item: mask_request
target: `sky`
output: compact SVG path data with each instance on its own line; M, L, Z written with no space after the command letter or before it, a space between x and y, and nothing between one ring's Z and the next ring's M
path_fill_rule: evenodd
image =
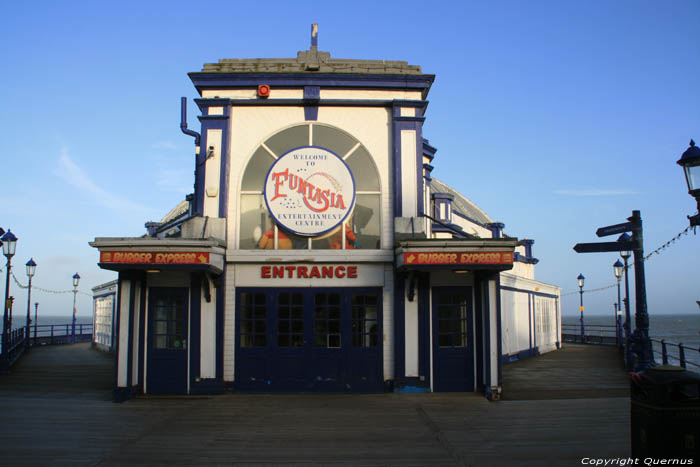
M32 257L38 263L31 302L39 302L39 315L71 315L73 295L71 291L73 273L81 274L78 315L92 313L91 287L116 278L116 273L97 268L98 252L87 244L96 237L143 236L145 221L158 220L193 190L193 140L179 131L180 96L189 98L189 126L198 131L197 110L191 100L198 96L187 74L221 58L296 57L296 51L309 49L311 23L319 23L319 48L335 58L403 60L437 76L430 92L424 134L437 149L433 175L463 193L497 221L505 223L508 236L535 239L536 279L562 287L562 315L578 315L578 274L586 276L585 290L613 286L615 253L576 254L571 247L577 242L605 241L594 236L597 227L624 222L634 209L642 211L645 254L673 239L689 225L686 216L697 211L677 162L692 137L700 141L700 1L607 1L355 2L205 2L159 1L81 2L3 2L0 32L0 150L3 196L0 206L0 225L19 237L12 270L21 284L27 284L24 264ZM691 232L645 262L649 314L698 313L700 238ZM616 290L584 293L585 313L613 315ZM27 294L12 281L10 294L16 297L15 315L26 308Z

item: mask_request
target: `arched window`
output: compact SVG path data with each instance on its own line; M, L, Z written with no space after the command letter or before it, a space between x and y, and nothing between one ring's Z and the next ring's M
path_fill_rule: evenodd
M380 185L378 173L372 157L364 146L349 134L336 128L320 124L301 124L282 130L269 138L256 149L244 170L241 185L240 228L239 249L379 249L381 228L380 215ZM314 236L298 235L276 223L270 214L263 196L267 175L273 165L280 157L294 149L309 146L323 148L333 153L343 160L353 175L355 186L355 198L354 207L341 224L331 230Z

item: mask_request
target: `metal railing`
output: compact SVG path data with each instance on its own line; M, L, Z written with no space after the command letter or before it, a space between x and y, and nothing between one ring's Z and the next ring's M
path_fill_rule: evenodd
M581 335L579 324L562 324L561 327L562 338L563 342L597 344L616 345L620 345L620 338L618 334L619 328L614 325L599 325L585 324L585 335Z
M73 334L72 324L63 324L59 325L38 325L30 326L29 343L30 346L53 344L67 344L71 343ZM9 330L7 336L7 349L3 349L0 345L0 371L6 371L16 362L27 349L26 341L27 333L27 328L24 326L16 329ZM90 342L92 339L93 324L75 324L75 342Z
M70 343L72 336L72 324L68 324L50 325L34 325L30 327L32 337L30 341L31 345L64 344ZM76 342L86 342L92 340L93 324L75 324L75 332Z
M692 348L679 343L668 342L664 339L658 339L650 338L651 342L660 344L661 350L656 350L652 345L652 352L655 354L661 355L661 360L663 365L674 364L675 361L683 368L687 368L688 363L696 368L700 368L700 364L699 364L687 359L686 355L686 351L691 352L696 352L700 355L700 347L696 348ZM676 354L674 355L668 353L669 347L676 350Z

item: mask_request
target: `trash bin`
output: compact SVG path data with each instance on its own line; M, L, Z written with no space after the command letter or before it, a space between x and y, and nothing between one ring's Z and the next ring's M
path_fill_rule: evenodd
M700 439L700 374L676 366L664 365L650 368L639 374L632 374L631 395L631 422L632 456L639 458L649 457L660 458L698 459Z

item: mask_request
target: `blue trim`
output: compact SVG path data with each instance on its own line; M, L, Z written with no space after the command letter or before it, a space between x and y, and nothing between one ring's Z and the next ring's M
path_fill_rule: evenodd
M515 353L502 355L501 358L501 362L504 364L512 363L521 360L531 357L540 355L539 349L536 346L535 348L531 348L519 351Z
M430 363L430 314L431 310L430 303L430 276L427 274L420 274L418 278L418 342L419 350L418 354L419 362L419 375L424 377L423 383L429 387L430 385L432 370Z
M144 378L143 378L145 366L145 347L146 325L147 303L146 299L147 293L147 282L145 276L141 281L141 299L139 319L139 350L138 373L138 388L140 393L144 393Z
M528 296L528 320L529 342L529 349L533 349L533 336L534 332L532 324L533 322L533 318L532 314L533 312L532 301L532 297L529 293Z
M223 361L224 351L224 318L226 293L225 288L226 265L224 265L224 272L219 278L217 283L215 283L216 295L216 327L215 331L216 339L216 352L215 356L216 360L215 366L216 370L216 379L223 384L224 382L224 365Z
M304 108L305 121L317 121L318 117L318 103L320 99L320 86L305 86L303 90L303 99L307 103Z
M120 272L118 277L119 284L117 290L117 301L115 311L116 326L113 321L112 335L113 337L112 345L115 353L114 364L114 381L113 398L114 402L122 402L126 400L122 398L121 389L118 385L118 372L119 358L120 324L121 310L122 282L124 273Z
M405 300L406 292L405 283L408 275L400 274L394 269L395 284L394 291L394 333L395 365L395 388L400 386L405 377Z
M216 103L221 103L224 108L224 113L221 115L201 115L197 117L201 123L201 141L200 152L196 158L195 181L195 212L203 216L205 193L206 167L207 153L209 145L208 138L208 130L222 130L221 145L219 149L220 158L219 167L220 172L219 191L219 217L225 217L228 194L227 192L228 146L228 141L230 136L228 130L231 110L230 106L223 103L223 99L210 100L196 99L194 100L203 112Z
M193 272L190 276L190 284L189 293L190 297L189 304L189 342L187 348L189 355L189 361L190 365L189 372L190 377L189 385L190 391L198 385L195 380L200 377L201 369L201 306L202 282L207 278Z
M508 286L500 286L501 291L502 290L506 290L511 291L531 294L533 295L545 297L558 299L560 297L559 296L551 294L523 289L516 288Z
M304 86L303 91L303 99L309 101L316 101L320 100L320 86Z
M429 158L431 162L434 158L437 151L438 150L434 146L430 145L428 139L424 138L423 139L423 154L424 156Z
M422 168L423 160L423 153L421 149L422 139L422 123L425 119L425 117L420 117L420 124L416 124L416 153L414 157L416 158L416 172L417 202L416 211L419 216L430 213L426 213L425 198L425 189L423 181L423 172ZM414 120L418 121L418 117Z
M435 77L427 74L415 75L369 74L317 73L300 72L296 73L232 73L210 72L192 72L188 74L199 94L206 89L226 89L246 87L255 87L262 82L275 87L289 87L312 86L335 87L357 89L379 89L421 90L423 98L426 97Z
M423 163L423 168L428 172L432 172L433 169L434 171L434 166L431 165L426 163Z
M230 134L228 122L226 122L222 134L221 162L220 169L219 196L219 217L223 218L227 217L229 190L229 181L230 143L231 134ZM231 106L224 106L224 115L226 120L230 120L231 110Z
M430 387L420 386L414 386L404 385L406 386L396 387L394 390L395 393L401 394L424 393L430 393Z
M502 230L504 229L505 225L504 223L498 222L495 222L487 224L484 226L490 230L492 234L492 238L493 238L497 239L502 237Z
M496 288L496 298L497 342L497 355L500 357L502 354L502 328L501 309L500 276L501 275L497 274L495 276ZM498 386L501 387L502 385L502 362L500 358L497 361L497 370Z
M319 107L316 105L305 105L304 108L304 113L305 121L317 121L318 119L318 113Z
M353 172L342 158L333 151L327 148L319 146L301 146L289 150L277 158L270 167L265 177L265 183L263 187L263 197L269 214L275 223L285 230L296 235L307 237L314 237L329 232L342 224L353 211L356 199L356 185ZM292 152L298 150L307 148L321 149L328 152L336 157L345 167L350 175L352 182L352 190L353 196L346 213L340 221L336 223L331 227L323 231L310 233L301 233L293 230L277 219L270 208L267 197L266 191L268 178L278 163L286 156Z
M134 389L130 387L115 387L113 391L113 402L120 403L127 401L134 397Z
M485 276L481 282L481 284L484 290L483 298L484 308L484 326L483 330L484 336L484 353L485 373L484 384L486 392L485 395L490 394L490 389L492 385L491 376L491 363L490 356L491 352L490 333L490 299L489 276Z
M135 298L135 280L130 280L129 313L128 332L127 365L127 370L126 387L133 387L132 377L133 369L133 353L134 331Z
M488 228L487 224L485 224L474 219L466 215L455 209L454 211L453 209L453 214L455 214L460 217L484 228Z
M518 252L514 252L514 262L521 262L527 264L536 264L540 261L536 258L528 257L522 255Z
M402 187L401 178L401 157L400 134L400 128L396 118L400 113L400 108L397 103L393 103L392 114L392 146L393 168L393 193L394 217L401 217L402 213L402 196L401 191Z
M229 105L236 107L266 107L300 107L310 104L308 100L296 98L288 99L283 99L267 98L263 100L249 99L215 99L224 106ZM377 107L390 108L394 106L395 100L383 99L372 100L366 99L324 99L313 103L318 106L333 107ZM197 99L208 106L213 99ZM220 115L202 115L205 119L220 117ZM428 101L415 101L424 103ZM402 117L405 118L417 118L415 117Z

